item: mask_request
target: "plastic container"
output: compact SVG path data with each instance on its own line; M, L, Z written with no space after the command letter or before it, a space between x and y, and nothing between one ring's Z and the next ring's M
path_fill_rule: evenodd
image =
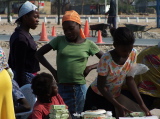
M106 111L102 109L98 109L100 110L89 110L84 112L83 119L97 119L95 118L100 119L106 119Z
M111 111L107 111L106 114L106 119L114 119L112 116L112 112Z

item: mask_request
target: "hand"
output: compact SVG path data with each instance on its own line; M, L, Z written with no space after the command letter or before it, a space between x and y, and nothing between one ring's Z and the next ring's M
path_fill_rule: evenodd
M91 70L91 69L88 65L84 71L84 77L86 77L89 73Z
M14 74L11 69L12 68L7 68L9 69L6 69L12 80L14 78Z
M106 12L105 15L108 15L110 13Z
M147 116L151 116L151 114L147 107L146 108L145 104L141 104L143 105L139 105L142 110L143 110L146 115Z

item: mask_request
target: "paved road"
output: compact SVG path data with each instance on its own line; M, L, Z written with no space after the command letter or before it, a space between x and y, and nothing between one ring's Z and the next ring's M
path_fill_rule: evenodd
M135 45L146 45L150 46L158 44L158 43L160 40L156 39L136 39ZM2 40L9 41L10 35L0 35L0 40ZM112 44L112 39L110 38L103 38L103 42L105 42L105 44ZM47 20L50 21L52 22L50 23L56 23L56 17L47 17ZM99 22L98 17L90 17L90 22ZM120 17L120 19L121 19L119 23L126 23L127 21L126 17ZM130 20L128 20L132 23L136 23L137 21L136 22L136 17L130 17ZM156 23L155 22L155 17L151 17L147 19L149 20L148 22ZM7 17L2 17L0 23L7 22ZM139 22L146 22L145 19L145 17L139 17ZM37 41L38 41L40 37L41 36L36 35L34 36L33 36L36 42ZM87 38L95 42L97 41L97 38L95 37L89 37L91 38ZM88 17L81 17L83 23L87 18L88 20ZM105 22L105 18L103 17L101 17L101 22L100 20L101 24L103 22ZM44 17L40 17L40 22L44 21ZM54 38L50 36L49 36L48 37L50 40ZM13 17L13 22L15 21L16 17Z
M160 40L158 39L136 39L135 44L136 45L152 46L158 44L158 43ZM10 35L0 35L0 41L9 41ZM103 40L102 38L103 42L106 42L103 44L112 44L113 42L112 43L112 38L103 38ZM88 37L88 39L93 41L96 42L97 41L97 37ZM40 39L40 36L36 35L33 36L36 42L37 41ZM50 40L54 38L55 37L49 36L48 37Z

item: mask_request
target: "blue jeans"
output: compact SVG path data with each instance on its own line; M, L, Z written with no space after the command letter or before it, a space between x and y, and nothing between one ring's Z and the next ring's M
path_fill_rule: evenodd
M72 85L58 84L58 89L59 93L63 99L65 103L68 107L70 113L72 117L72 119L76 119L73 115L73 113L77 113L76 112L80 114L83 111L85 100L87 88L86 84L81 85L77 84L78 85Z
M108 16L108 24L109 24L113 26L110 26L116 28L116 16Z
M17 82L20 87L26 84L31 84L31 82L34 77L35 76L31 73L25 72L25 77L27 78L23 79L22 78L22 83L21 81L22 85L19 84L21 83L17 81L16 76L17 76L15 71L13 69L14 77L13 79Z

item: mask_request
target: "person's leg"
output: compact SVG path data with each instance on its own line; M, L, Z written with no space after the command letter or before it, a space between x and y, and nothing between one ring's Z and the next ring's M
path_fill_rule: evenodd
M62 97L65 103L68 107L70 113L72 117L72 119L76 118L72 115L77 112L77 113L81 113L83 111L85 99L87 89L86 85L68 85L58 84L58 87L59 93Z
M121 90L121 94L122 94L130 99L136 103L137 103L137 102L135 98L130 91L126 90Z
M17 81L16 76L17 78L17 74L13 69L14 77L13 79L17 82L20 87L21 87L26 84L31 84L31 82L35 75L31 73L25 72L25 76L26 76L25 80L23 80L20 82ZM22 84L21 86L19 85Z
M114 28L116 28L116 16L113 16L112 19L112 23Z
M97 94L90 88L92 87L89 87L87 91L86 98L85 102L84 111L89 110L103 109L107 111L112 111L114 117L115 115L115 109L113 105L106 99L104 97Z
M147 108L150 110L152 109L152 105L154 100L155 100L155 98L151 96L143 94L140 94L142 98L142 99L144 102ZM133 101L137 103L136 99L134 97L130 91L126 90L122 90L121 93L122 94L124 95Z
M74 89L75 87L75 91L76 103L75 102L76 105L76 112L80 114L82 112L83 112L85 100L86 98L87 87L84 83L84 85L75 85Z
M107 22L110 26L111 29L112 25L111 27L112 24L112 17L110 16L108 16L108 21Z
M34 75L31 73L25 72L26 78L25 84L31 84L31 82L35 75Z
M58 84L58 91L61 96L63 99L65 103L68 107L68 109L71 115L74 113L75 113L75 98L73 86L67 86L62 84Z

